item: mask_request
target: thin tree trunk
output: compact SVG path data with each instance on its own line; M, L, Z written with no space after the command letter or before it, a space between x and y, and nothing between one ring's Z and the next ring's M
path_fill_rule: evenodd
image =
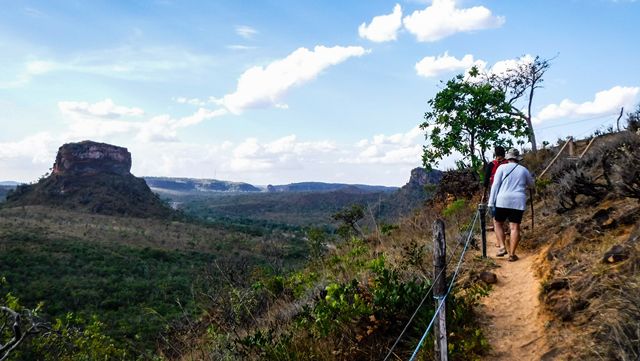
M535 135L532 124L531 115L531 110L535 87L535 82L531 84L531 86L528 104L528 113L526 119L529 129L529 139L532 147L532 151L537 151L537 145Z

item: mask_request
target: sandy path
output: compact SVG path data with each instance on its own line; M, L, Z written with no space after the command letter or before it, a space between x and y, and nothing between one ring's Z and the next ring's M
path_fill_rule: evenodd
M540 360L546 349L544 333L544 319L539 315L540 305L538 298L540 284L534 275L532 267L534 255L518 251L519 260L515 262L508 262L506 257L495 257L496 248L492 247L495 241L493 233L488 234L489 255L494 258L500 267L494 270L498 280L488 297L483 298L479 313L482 326L492 347L490 354L485 360Z

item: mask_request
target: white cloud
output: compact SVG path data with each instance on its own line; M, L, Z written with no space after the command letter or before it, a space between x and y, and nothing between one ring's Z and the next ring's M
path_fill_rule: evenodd
M516 70L521 66L533 63L535 59L532 55L527 54L519 58L513 59L508 59L496 62L491 68L490 71L491 74L495 74L497 75L509 73L511 71Z
M261 143L257 138L248 138L234 148L232 152L232 157L228 163L228 168L237 172L246 172L258 169L260 170L275 169L300 169L304 167L305 159L321 159L325 155L333 152L337 150L336 146L333 142L325 140L315 141L298 141L296 135L289 135L270 142Z
M467 70L473 66L477 66L480 68L484 68L487 63L479 59L475 61L473 55L467 54L460 59L458 59L453 56L448 55L446 51L443 55L435 56L427 56L414 65L418 75L425 77L436 77L440 75L462 70Z
M285 107L281 102L283 97L293 87L301 85L314 79L324 70L329 67L340 63L354 56L358 57L364 55L367 51L361 47L351 46L347 47L337 46L331 47L317 46L312 50L305 48L299 48L283 59L275 61L264 67L260 66L254 66L243 73L239 78L236 91L223 97L217 101L235 115L247 109L274 106Z
M28 61L25 65L26 73L33 76L47 73L56 69L59 66L55 63L47 61L35 60L33 61Z
M631 87L615 86L610 89L601 91L596 93L593 100L580 103L576 103L569 99L564 99L558 104L551 104L545 107L539 112L535 118L539 122L551 119L562 118L572 118L603 115L610 114L618 112L621 107L631 109L637 101L640 91L640 87Z
M498 27L502 26L505 22L505 18L501 16L494 16L490 10L482 6L477 6L469 8L456 8L456 0L433 0L432 4L423 10L418 10L407 16L403 20L404 26L408 31L416 36L418 41L423 42L434 42L459 32L467 32Z
M395 40L397 39L397 33L402 25L402 10L400 5L396 4L391 14L378 16L374 17L369 25L362 23L358 29L359 36L374 42L383 42Z
M5 142L0 142L0 175L0 180L8 180L24 182L31 182L36 181L38 177L46 173L54 162L57 149L64 142L57 138L46 132L39 132L17 141Z
M15 74L13 79L7 80L0 79L0 89L4 89L21 87L27 85L34 77L45 74L52 71L57 70L58 66L56 63L48 61L36 60L29 60L21 64L20 64L14 69L4 69L9 71L8 74Z
M419 127L415 127L405 133L398 133L390 135L379 134L374 136L370 139L365 139L361 140L355 144L355 149L356 154L352 154L348 157L344 157L339 160L339 163L354 164L388 164L419 165L421 160L423 139L424 133Z
M207 102L198 98L177 97L172 99L174 101L180 104L185 104L197 106L202 106L206 105Z
M205 68L215 64L215 59L209 56L195 54L187 50L176 47L145 47L141 48L128 46L124 46L119 48L85 52L77 55L65 64L59 66L62 70L80 72L128 79L158 81L183 77L190 72Z
M200 108L194 114L181 118L172 122L172 126L176 128L182 128L192 126L200 123L206 120L215 118L224 115L228 113L225 109L212 110L204 108Z
M92 104L85 102L62 101L57 104L62 113L70 114L71 113L77 113L89 116L93 116L101 118L106 118L113 119L125 116L140 116L144 114L144 112L141 108L119 106L114 103L112 99L107 98L105 100Z
M4 160L23 157L28 158L34 163L49 163L53 164L53 158L51 157L52 145L55 145L56 140L53 136L46 132L40 132L33 135L28 136L18 141L1 143L0 150L0 160Z
M238 35L246 39L250 39L257 34L259 34L257 30L249 26L243 25L239 25L241 26L236 26L235 30Z
M228 45L227 48L233 50L245 51L250 50L252 50L258 48L254 46L250 46L242 45L235 44L233 45Z
M459 59L449 55L447 51L443 55L435 56L428 56L424 58L415 65L416 71L418 75L426 77L436 77L445 74L458 71L462 71L467 74L474 65L481 73L489 75L506 75L510 72L534 61L534 57L528 54L518 58L502 60L497 62L489 68L487 62L481 59L474 59L473 55L468 54ZM475 80L468 77L467 81L482 81L483 78L475 78Z
M181 177L212 178L249 182L256 185L277 184L301 181L313 181L402 185L409 179L409 170L420 165L422 131L418 127L403 133L373 136L360 144L339 144L329 139L302 139L292 134L269 140L247 138L238 142L223 141L204 144L178 142L164 142L162 146L139 140L136 135L137 128L132 128L132 132L126 137L91 139L127 147L132 154L133 160L132 172L138 176L149 175ZM63 130L59 135L53 136L47 133L40 133L13 143L0 143L0 169L5 180L32 181L44 173L53 163L57 148L64 143L88 139ZM171 136L164 131L171 128L174 120L168 116L158 116L140 123L151 129L146 129L149 136L165 140Z
M191 72L195 72L213 66L216 62L213 57L194 53L178 47L143 47L124 46L116 48L97 50L71 54L67 57L58 59L27 59L15 72L15 78L10 81L0 82L0 88L12 88L24 86L38 76L54 72L72 72L97 75L130 80L161 81L183 78Z
M212 110L204 108L200 108L193 114L179 118L173 118L168 115L158 115L142 121L134 121L126 118L134 117L138 118L144 114L143 109L116 105L110 98L96 103L65 101L58 102L59 109L69 124L69 128L66 137L73 139L102 138L120 134L135 134L135 139L144 142L164 142L177 140L177 133L179 129L196 125L204 121L224 115L228 113L225 109Z

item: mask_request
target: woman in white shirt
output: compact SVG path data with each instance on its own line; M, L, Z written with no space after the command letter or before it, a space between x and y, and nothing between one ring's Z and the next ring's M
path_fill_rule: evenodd
M521 157L517 149L512 149L507 152L505 158L510 162L499 166L495 174L488 203L491 208L492 206L495 222L495 232L500 244L505 244L504 222L508 220L510 224L510 241L508 245L508 249L500 249L497 256L503 256L509 253L509 261L516 261L518 258L515 253L520 237L520 225L524 211L526 208L526 189L534 185L533 179L527 168L519 164Z

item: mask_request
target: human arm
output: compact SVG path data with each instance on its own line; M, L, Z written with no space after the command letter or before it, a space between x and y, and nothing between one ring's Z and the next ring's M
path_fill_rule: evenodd
M535 192L535 181L533 177L529 171L527 169L526 176L527 187Z
M498 167L495 174L494 175L494 180L492 185L491 186L491 190L488 202L488 206L491 207L495 207L496 202L497 194L501 185L504 171L504 167Z

